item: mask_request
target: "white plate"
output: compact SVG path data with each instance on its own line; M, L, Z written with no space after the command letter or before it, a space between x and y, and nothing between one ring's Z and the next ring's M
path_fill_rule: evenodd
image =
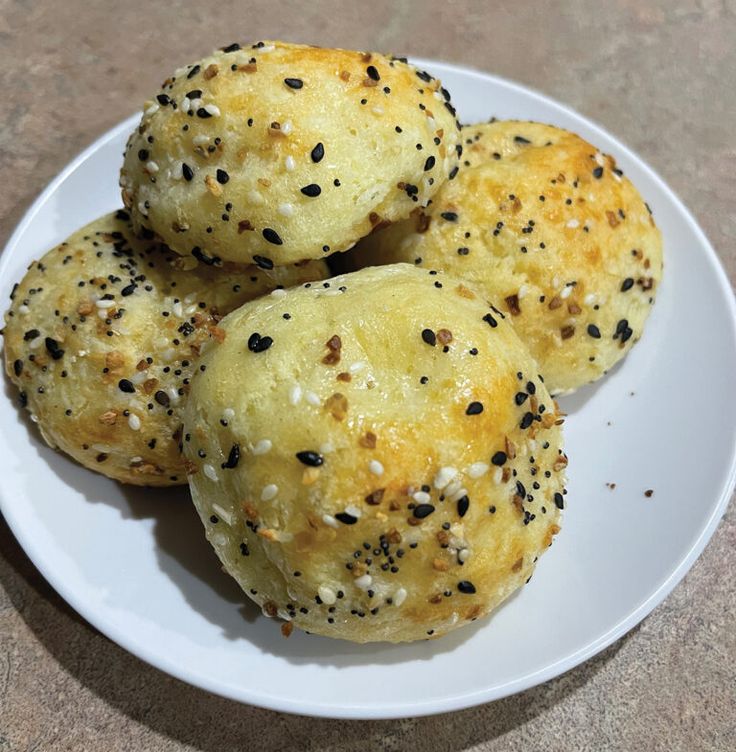
M562 401L569 412L565 442L570 457L568 506L559 540L545 556L531 583L492 617L439 640L400 646L361 646L298 633L285 641L274 623L261 617L220 570L184 489L154 492L120 486L88 471L47 448L16 405L14 390L6 383L7 398L0 400L0 499L2 511L24 549L51 584L85 619L132 653L183 680L228 697L277 710L332 717L388 718L448 711L500 698L548 680L589 658L628 631L664 599L702 551L726 508L736 473L736 402L730 397L736 365L736 314L731 288L708 241L681 203L656 175L624 146L581 116L527 89L490 76L438 63L419 62L444 79L465 123L496 117L540 120L573 129L614 156L648 201L663 232L666 247L665 278L642 342L606 380ZM10 240L0 263L0 290L4 299L29 262L84 223L118 206L117 175L125 140L138 118L131 118L107 134L69 165L36 201Z

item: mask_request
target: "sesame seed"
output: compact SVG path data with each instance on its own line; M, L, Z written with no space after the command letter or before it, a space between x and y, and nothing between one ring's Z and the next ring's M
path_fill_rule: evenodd
M218 183L222 184L226 184L229 180L229 174L225 170L221 169L217 169L216 174L216 179Z
M476 588L471 582L467 581L459 581L457 587L460 593L467 594L472 594L476 593Z
M218 117L221 115L219 108L211 103L204 106L204 111L208 113L209 116ZM199 116L199 110L198 113Z
M591 323L587 328L587 332L592 338L599 339L601 338L601 333L599 329L596 325Z
M283 241L276 231L271 228L264 228L262 232L264 239L271 243L275 245L282 245Z
M141 421L139 417L135 414L131 413L128 418L128 424L131 430L138 431L141 427Z
M428 171L432 169L435 165L436 160L434 156L429 156L425 162L424 167L424 171Z
M119 390L125 393L135 393L135 388L133 384L130 380L126 379L121 379L118 383Z
M434 332L430 329L424 329L421 334L422 340L427 344L434 347L436 344L436 336Z
M367 67L366 72L369 78L375 81L380 81L380 76L375 66L371 65Z
M323 144L319 141L312 150L310 156L313 162L316 163L320 162L324 156L324 148Z
M335 591L328 587L324 585L320 585L318 589L318 594L322 602L327 605L331 605L335 603L337 599Z
M290 203L282 203L278 205L278 211L281 215L289 217L293 216L294 212L294 206Z
M322 517L322 521L327 525L335 529L339 529L339 525L336 518L332 515L324 514Z
M292 155L288 155L285 160L285 167L287 171L293 171L295 168L296 164L294 159Z
M305 398L308 403L314 406L320 406L321 402L320 398L315 392L311 391L306 391Z
M366 574L354 580L355 586L363 590L367 590L373 582L372 575Z
M267 453L271 450L272 446L272 442L268 439L262 439L257 442L253 448L252 453L255 455L262 455Z
M300 90L303 86L303 81L298 78L285 78L284 82L286 86L294 90Z
M302 388L298 384L291 387L289 395L289 399L290 403L294 406L298 404L301 400L302 396Z
M324 462L324 458L316 452L309 450L296 452L296 458L303 464L312 467L320 467Z
M368 468L371 473L377 476L381 476L384 472L384 468L382 464L377 460L374 459L369 462Z
M273 343L273 339L268 336L261 336L258 332L254 332L248 339L247 346L250 351L256 353L260 353L269 349Z
M262 490L260 499L263 501L270 501L275 498L278 493L278 486L274 484L267 484Z
M212 464L206 463L203 467L203 471L206 477L215 482L219 480L215 469Z
M417 503L421 504L425 504L430 502L431 498L430 494L424 491L418 491L411 496Z
M470 465L467 471L468 476L473 479L481 477L487 473L489 469L489 465L483 462L477 462Z
M405 588L401 587L396 592L393 597L393 601L394 605L398 607L402 605L405 601L407 596L407 592Z
M310 197L318 197L321 193L321 189L319 185L315 184L310 184L301 188L300 191L303 195Z
M507 461L507 457L506 453L502 451L498 451L492 456L491 460L492 464L499 467L504 465Z
M479 414L483 412L483 406L481 402L474 401L470 403L466 409L466 415L470 416Z
M434 486L439 490L444 489L455 477L458 472L455 468L447 466L449 467L442 467L437 473L434 479Z

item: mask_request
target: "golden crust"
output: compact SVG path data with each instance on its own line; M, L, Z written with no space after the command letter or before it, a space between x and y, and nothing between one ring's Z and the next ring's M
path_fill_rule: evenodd
M459 129L448 95L439 82L402 61L377 54L269 42L230 51L220 51L178 71L164 83L158 97L147 104L140 125L130 138L121 175L122 196L137 224L154 230L170 247L183 255L196 253L243 263L259 262L280 265L347 249L378 226L407 217L416 205L425 205L456 165Z
M445 270L473 283L510 316L515 328L536 359L552 394L571 391L600 377L622 358L640 337L662 274L662 240L647 205L630 181L616 168L615 161L576 135L551 126L528 122L504 121L463 128L465 164L455 180L446 183L427 211L366 239L354 253L354 264L411 262L424 267Z
M64 451L86 467L123 482L157 486L185 483L187 478L179 448L182 404L201 347L223 335L217 324L219 317L246 301L280 286L328 276L323 262L282 269L269 275L254 267L212 269L192 259L183 259L152 240L136 239L127 213L121 211L96 220L31 264L13 294L11 307L4 317L5 368L12 382L21 390L22 398L47 443Z
M224 319L225 341L204 354L184 415L184 453L190 463L190 488L208 537L227 570L270 617L277 615L308 631L355 641L406 641L440 635L488 613L530 577L537 557L548 547L559 528L566 460L561 447L560 419L529 355L503 316L452 277L397 265L348 274L318 285L292 289L280 300L266 298L247 304Z

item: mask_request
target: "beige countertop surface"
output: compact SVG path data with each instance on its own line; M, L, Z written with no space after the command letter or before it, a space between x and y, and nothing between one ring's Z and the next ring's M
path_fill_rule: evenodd
M112 2L0 0L0 79L3 93L0 138L0 240L3 244L32 201L54 175L84 147L136 109L170 70L228 42L275 38L428 57L465 64L519 81L562 101L603 125L650 163L686 202L709 236L734 282L736 275L736 140L736 0L513 2L400 1L342 2ZM0 752L34 750L362 750L736 750L736 512L732 505L703 555L668 599L628 635L585 664L555 680L505 700L456 713L401 721L339 722L284 715L221 699L167 676L130 655L89 626L65 604L30 563L0 516Z

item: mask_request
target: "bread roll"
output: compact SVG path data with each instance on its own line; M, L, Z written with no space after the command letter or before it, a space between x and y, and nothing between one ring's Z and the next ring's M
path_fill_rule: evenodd
M6 370L47 443L64 451L86 467L125 483L160 486L187 482L179 447L182 408L201 347L222 335L217 319L242 303L280 286L328 276L323 261L266 272L254 267L211 268L192 259L181 258L156 242L135 237L128 214L121 211L96 220L31 264L23 280L15 288L10 309L5 315L4 342Z
M185 411L184 442L192 495L208 536L225 568L266 614L310 632L356 641L406 641L438 636L487 614L529 578L537 560L559 530L565 467L559 416L533 361L503 314L455 278L402 264L349 274L248 303L220 322L226 337L203 356Z
M450 272L477 287L508 315L516 330L537 361L552 394L569 392L599 378L626 354L642 334L662 273L662 239L649 207L612 159L575 134L552 126L516 121L502 121L464 128L464 164L455 180L445 184L429 209L366 239L353 254L352 263L359 266L400 262Z
M449 96L438 80L399 59L376 54L271 42L241 47L233 44L175 72L146 106L140 125L129 139L121 175L122 196L138 227L150 228L178 253L207 259L259 264L268 268L343 251L377 227L407 217L413 208L426 204L456 167L459 147L459 128Z

